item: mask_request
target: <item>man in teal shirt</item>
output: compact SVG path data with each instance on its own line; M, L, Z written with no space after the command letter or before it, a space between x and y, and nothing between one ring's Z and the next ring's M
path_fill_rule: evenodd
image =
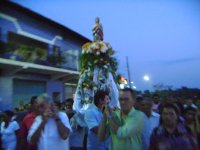
M135 102L135 99L136 95L134 90L127 88L120 91L120 102L121 110L115 111L115 112L110 109L106 104L102 121L101 122L98 132L98 136L99 140L105 140L107 136L111 135L112 139L110 144L109 147L110 150L123 150L121 149L129 150L133 150L131 149L137 150L141 150L142 146L142 142L141 137L142 139L142 133L144 122L144 117L142 113L142 112L136 110L133 106Z

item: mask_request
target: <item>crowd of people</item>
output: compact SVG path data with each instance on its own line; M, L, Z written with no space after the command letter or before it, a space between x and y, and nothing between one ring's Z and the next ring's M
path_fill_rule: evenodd
M40 96L33 96L30 101L30 105L29 110L24 113L20 112L15 113L9 110L3 111L1 114L0 127L0 134L1 138L0 143L0 149L5 150L74 150L130 150L183 150L199 150L200 141L200 99L195 101L190 98L184 101L177 100L176 98L165 99L161 100L158 94L154 94L151 98L143 95L137 95L135 91L128 88L119 91L119 96L120 108L109 106L110 100L109 93L102 91L96 91L93 102L89 107L84 114L78 112L74 112L72 108L73 104L73 98L66 99L63 103L55 102L49 97L44 95Z

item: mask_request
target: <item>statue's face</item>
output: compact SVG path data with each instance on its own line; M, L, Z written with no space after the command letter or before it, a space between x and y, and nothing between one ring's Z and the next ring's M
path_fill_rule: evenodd
M95 21L97 22L95 23L99 23L99 18L97 17Z

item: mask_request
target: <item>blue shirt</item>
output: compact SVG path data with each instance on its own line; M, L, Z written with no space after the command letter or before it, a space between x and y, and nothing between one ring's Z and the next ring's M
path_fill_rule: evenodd
M95 127L98 127L99 126L101 121L103 117L103 115L100 109L98 108L93 104L91 105L90 105L88 109L85 113L85 116L84 116L86 124L87 124L88 129L87 150L105 150L106 148L106 143L104 142L100 142L98 139L97 134L94 133L91 129Z
M147 117L144 113L144 126L142 136L142 150L148 150L149 148L150 141L150 137L155 127L156 128L158 125L159 127L160 115L158 113L154 112L153 111L150 117Z

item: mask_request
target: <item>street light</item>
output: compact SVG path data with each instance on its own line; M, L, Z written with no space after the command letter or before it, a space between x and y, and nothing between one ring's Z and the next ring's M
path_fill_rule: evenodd
M133 89L136 89L136 86L132 86Z
M143 79L146 81L149 81L150 79L148 75L144 75Z

